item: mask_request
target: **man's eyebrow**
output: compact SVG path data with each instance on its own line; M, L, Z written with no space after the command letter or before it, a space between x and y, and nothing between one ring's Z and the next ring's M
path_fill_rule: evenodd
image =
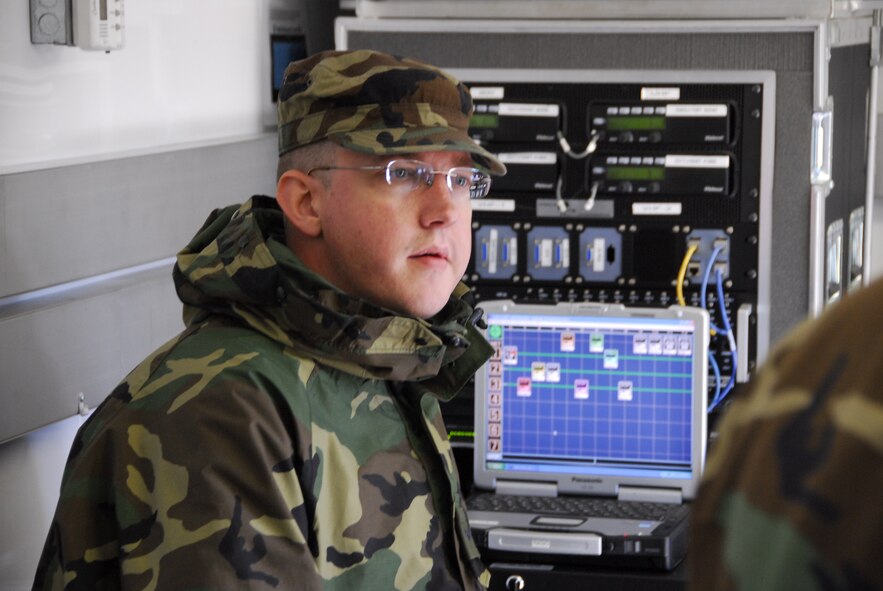
M357 152L358 155L356 160L367 165L384 165L393 160L406 159L415 159L407 155L395 154L374 154Z
M460 157L456 158L451 166L456 167L476 167L476 164L472 157L468 153L464 153ZM440 152L422 152L418 153L412 153L395 156L397 159L425 160L427 154L434 154Z

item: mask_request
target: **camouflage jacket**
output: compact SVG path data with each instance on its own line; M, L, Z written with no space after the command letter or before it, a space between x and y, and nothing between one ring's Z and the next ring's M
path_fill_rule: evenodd
M254 197L242 206L216 211L178 259L174 274L187 328L137 366L94 413L78 432L65 470L60 499L36 575L35 588L96 590L211 589L481 589L489 580L470 535L454 460L436 400L452 397L492 351L471 323L473 309L460 299L467 289L459 285L446 307L431 321L402 317L346 296L304 268L284 244L282 215L272 198Z
M785 338L768 358L746 396L734 402L725 415L693 508L692 546L688 555L694 591L731 590L757 591L778 590L822 591L883 589L883 281L878 281L828 308L820 318L806 322Z

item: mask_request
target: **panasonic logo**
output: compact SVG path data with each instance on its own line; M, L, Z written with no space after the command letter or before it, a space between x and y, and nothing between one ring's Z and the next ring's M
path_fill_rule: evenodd
M599 478L588 478L572 477L571 481L575 483L584 483L599 484L603 481Z

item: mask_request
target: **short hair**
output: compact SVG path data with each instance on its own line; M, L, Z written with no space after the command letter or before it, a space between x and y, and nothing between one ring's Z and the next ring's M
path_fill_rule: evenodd
M334 164L336 152L336 146L330 140L323 140L303 146L287 152L279 157L277 167L277 182L287 170L300 170L306 172L313 168L321 166L329 166Z

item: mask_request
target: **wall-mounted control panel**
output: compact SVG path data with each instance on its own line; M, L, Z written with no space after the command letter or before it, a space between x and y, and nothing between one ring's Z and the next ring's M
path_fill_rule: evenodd
M29 0L30 17L31 43L76 46L83 49L109 52L123 48L125 43L125 9L124 0Z

